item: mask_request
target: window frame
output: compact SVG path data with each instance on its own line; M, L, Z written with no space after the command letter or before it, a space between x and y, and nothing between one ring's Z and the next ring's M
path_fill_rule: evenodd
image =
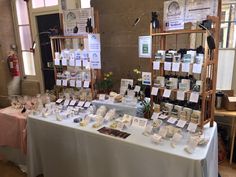
M31 22L29 9L27 6L28 12L29 24L21 24L23 25L18 24L17 14L16 1L18 0L11 0L12 15L13 19L13 23L15 35L15 39L17 47L17 54L19 58L19 60L21 76L24 79L35 80L37 76L36 65L35 61L35 57L33 58L34 62L35 75L26 75L24 65L23 56L23 52L31 52L29 48L29 50L24 49L23 51L21 43L19 27L22 26L28 26L30 27L31 39L32 41L33 39L33 37L31 27ZM25 3L27 3L26 1Z

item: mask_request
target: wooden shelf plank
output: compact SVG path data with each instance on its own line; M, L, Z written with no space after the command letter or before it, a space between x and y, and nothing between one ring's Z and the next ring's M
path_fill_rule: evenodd
M195 29L191 30L179 30L166 32L156 33L152 33L151 36L160 36L173 35L184 34L199 33L204 33L208 32L206 30L198 29Z

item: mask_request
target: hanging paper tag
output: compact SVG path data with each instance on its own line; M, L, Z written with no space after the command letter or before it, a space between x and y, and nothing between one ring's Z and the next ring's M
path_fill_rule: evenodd
M200 74L202 69L202 64L193 64L193 73Z
M190 70L190 63L182 63L182 72L189 72Z
M156 87L152 87L151 95L156 96L157 96L158 92L158 88Z
M180 68L180 63L172 63L172 71L177 72L179 72Z
M153 70L160 70L160 62L158 61L154 61L153 64Z
M165 89L163 95L163 97L168 98L169 98L171 94L171 90L167 89Z
M81 88L82 86L82 81L81 80L77 80L76 82L76 86L77 88Z
M84 81L84 83L83 87L85 88L89 88L90 81Z
M70 80L70 87L75 87L75 80Z
M177 100L184 101L185 97L185 92L183 91L178 90L177 93Z
M199 97L199 93L197 92L193 92L190 94L190 98L189 101L194 103L198 103Z
M61 86L62 84L62 80L57 79L56 82L57 87L58 86Z
M164 70L167 71L171 71L171 67L172 63L170 62L164 62Z

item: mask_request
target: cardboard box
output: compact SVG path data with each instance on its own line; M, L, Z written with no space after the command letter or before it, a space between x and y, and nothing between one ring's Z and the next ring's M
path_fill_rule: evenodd
M236 97L234 95L234 91L232 90L227 90L223 91L224 93L223 102L223 106L226 110L231 111L235 111L236 109Z

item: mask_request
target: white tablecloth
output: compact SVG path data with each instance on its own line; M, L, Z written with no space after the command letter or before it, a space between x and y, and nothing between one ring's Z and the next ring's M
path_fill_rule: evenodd
M207 137L211 137L209 143L203 147L197 147L193 154L188 154L183 150L186 143L184 139L175 149L170 146L169 141L165 140L161 145L156 145L151 142L150 137L146 137L142 135L143 130L138 128L130 127L127 131L132 134L125 140L98 133L96 129L91 128L91 124L87 127L81 127L77 124L73 123L71 119L64 120L61 122L56 121L54 117L45 119L34 116L30 116L28 120L28 163L29 177L35 177L39 174L43 173L45 177L218 177L218 156L217 131L216 124L211 128L206 127L204 130Z
M92 104L98 107L103 105L110 109L114 109L113 108L117 110L117 112L120 112L134 116L136 115L136 109L137 109L135 104L119 103L114 103L108 100L100 101L102 100L95 100L91 102L93 103Z

